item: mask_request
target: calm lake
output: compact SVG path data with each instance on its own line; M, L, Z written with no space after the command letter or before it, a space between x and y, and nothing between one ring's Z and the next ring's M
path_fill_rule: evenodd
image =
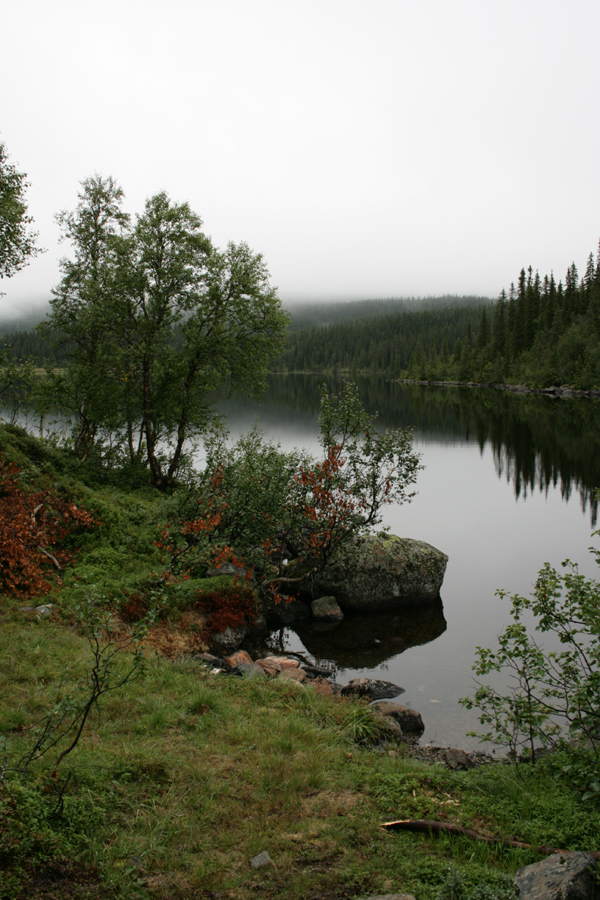
M431 604L411 614L348 617L337 628L325 631L306 625L271 635L272 649L300 651L336 664L338 682L345 683L355 676L382 677L406 688L399 701L420 710L427 728L421 742L478 748L478 740L465 735L478 726L475 713L459 707L458 698L473 692L471 667L477 646L495 647L497 634L509 623L509 602L494 595L499 588L528 595L544 561L558 567L567 558L579 563L580 572L595 578L598 570L588 550L596 520L595 487L600 485L600 404L597 400L557 399L482 389L430 387L394 384L378 378L355 378L366 408L377 415L380 428L413 427L415 445L426 468L420 474L413 503L385 509L384 524L392 533L429 542L449 556L440 605ZM234 440L258 422L267 437L285 448L304 447L317 454L319 387L325 380L331 390L340 390L343 380L319 376L273 376L263 401L259 406L241 397L220 403Z

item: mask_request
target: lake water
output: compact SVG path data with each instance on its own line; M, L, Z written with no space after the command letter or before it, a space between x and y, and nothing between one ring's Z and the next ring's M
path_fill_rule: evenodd
M421 711L426 727L422 742L477 748L479 742L465 734L478 726L475 714L458 705L458 698L473 692L472 666L476 646L495 647L497 634L509 623L509 602L495 596L497 588L528 595L544 561L558 567L566 557L578 562L581 573L597 578L597 567L588 551L595 522L594 488L600 485L600 403L594 400L558 399L480 389L430 387L394 384L378 378L356 378L362 399L369 412L378 412L381 427L414 427L414 444L426 469L418 476L417 495L411 504L385 509L384 523L392 533L429 542L450 556L438 605L429 605L417 613L348 618L333 630L323 631L309 626L273 634L271 646L306 653L335 663L339 683L358 676L382 678L403 686L406 692L397 700ZM318 454L319 385L325 380L331 389L340 389L342 380L315 376L273 376L261 406L237 397L219 404L234 439L258 423L268 438L281 443L282 448L304 447Z

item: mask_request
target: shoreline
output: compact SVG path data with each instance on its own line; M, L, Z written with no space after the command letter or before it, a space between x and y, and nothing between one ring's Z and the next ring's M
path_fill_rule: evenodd
M393 383L412 384L428 386L483 388L489 388L519 394L536 394L558 399L582 398L587 399L600 399L600 390L588 390L573 388L567 385L544 388L532 388L525 385L517 385L498 383L487 383L425 380L397 378L388 379Z

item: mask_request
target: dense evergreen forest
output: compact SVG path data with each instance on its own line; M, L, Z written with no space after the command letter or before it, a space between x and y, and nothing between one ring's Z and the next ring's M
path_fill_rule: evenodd
M457 341L479 325L482 304L490 305L491 301L485 297L445 295L420 299L404 298L342 302L296 304L289 309L291 316L286 353L273 364L276 371L320 371L340 369L367 371L395 377L408 366L416 343L420 340L442 352L453 353ZM34 329L35 321L28 320L0 324L0 342L10 348L11 355L18 360L29 358L39 364L63 365L64 361L63 351Z
M279 371L297 372L304 371L318 372L339 370L369 372L396 377L409 366L415 347L420 343L430 350L447 359L453 354L458 341L478 328L483 308L491 309L491 300L480 297L447 297L418 302L407 301L388 306L388 310L401 309L381 314L382 306L376 301L357 304L356 315L352 309L353 304L343 304L347 319L327 325L324 315L328 313L326 306L317 327L289 330L286 353L276 362L275 368ZM370 308L372 303L372 314L367 318L366 313ZM334 315L335 304L329 314Z
M502 291L496 303L481 297L403 298L333 303L298 304L292 307L286 352L272 366L278 372L366 372L425 381L447 381L463 383L522 384L534 388L568 385L577 389L600 389L600 258L590 253L584 275L580 277L574 262L568 269L564 281L556 282L553 274L542 277L530 267L521 270L517 283ZM62 365L61 352L27 323L0 324L0 339L17 360L29 358L40 364Z
M5 327L0 333L0 349L8 350L11 356L18 361L29 359L39 365L62 366L65 362L64 351L54 345L52 341L44 337L35 330L11 330Z
M490 302L490 298L470 295L441 295L443 296L413 297L403 297L349 301L323 302L301 302L286 306L291 315L289 331L297 331L314 328L348 323L375 317L382 317L402 313L413 313L431 310L438 310L467 306L477 306Z
M464 338L457 343L452 354L443 354L435 344L420 341L415 344L410 363L402 375L419 380L520 384L535 388L565 385L584 390L600 388L600 252L596 264L590 252L584 276L580 277L574 262L568 269L564 283L555 281L553 273L542 278L530 268L521 270L517 284L512 283L508 294L503 290L492 310L482 309L477 329L470 328Z

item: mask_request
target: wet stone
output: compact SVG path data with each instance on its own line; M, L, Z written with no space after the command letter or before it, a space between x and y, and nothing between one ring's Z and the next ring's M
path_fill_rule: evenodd
M348 696L353 696L366 697L372 700L379 700L391 698L405 692L403 688L390 682L369 678L355 678L342 688L341 695Z

